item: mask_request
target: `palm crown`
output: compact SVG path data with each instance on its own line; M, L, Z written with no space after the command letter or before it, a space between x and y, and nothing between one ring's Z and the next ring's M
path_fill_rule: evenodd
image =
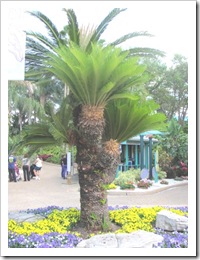
M45 26L47 30L48 36L47 37L39 33L31 32L26 32L27 36L26 66L28 73L26 73L26 77L34 76L35 77L41 75L44 64L43 62L46 60L49 52L54 52L54 48L60 47L61 45L69 46L71 42L78 44L81 48L87 52L90 52L92 48L92 43L98 42L102 41L101 37L103 33L106 29L109 24L117 15L126 10L127 9L114 8L103 20L99 25L94 28L87 28L79 27L76 15L72 9L63 9L66 13L68 22L61 32L59 32L55 25L47 16L40 12L28 12L33 16L39 19ZM164 52L156 49L148 48L133 48L129 50L129 55L134 56L154 56L156 55L163 56ZM131 38L141 36L153 36L149 33L144 31L145 32L134 32L124 35L118 39L111 43L106 44L109 45L116 46L126 41Z
M106 102L116 98L122 98L122 93L124 97L127 95L127 89L134 85L138 84L145 79L141 77L141 76L146 67L138 64L138 58L134 57L127 59L128 52L121 52L121 48L114 48L110 46L104 47L97 44L92 44L92 49L90 53L88 53L80 49L79 46L72 44L71 48L63 46L56 49L56 54L50 53L48 56L46 70L51 72L68 85L70 90L79 103L95 106L105 106ZM130 98L130 93L128 95Z

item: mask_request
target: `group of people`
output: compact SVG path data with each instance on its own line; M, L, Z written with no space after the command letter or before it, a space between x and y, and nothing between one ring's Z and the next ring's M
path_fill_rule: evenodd
M22 160L22 166L24 181L30 181L31 178L33 178L37 180L40 180L40 172L42 168L42 161L38 154L35 161L31 166L30 159L27 154L25 154ZM17 174L16 169L17 161L15 156L11 154L8 158L8 167L9 177L9 181L12 182L12 181L17 182Z
M42 167L42 159L37 155L35 162L31 165L30 159L28 155L29 154L25 154L22 160L22 165L23 175L24 181L30 181L31 178L38 180L40 180L40 174ZM12 182L12 181L17 182L17 173L16 169L17 161L15 156L11 154L8 158L8 165L9 177L9 181ZM67 167L67 159L66 155L63 155L60 161L61 169L61 177L64 179L66 179L68 174ZM19 173L19 168L18 171Z

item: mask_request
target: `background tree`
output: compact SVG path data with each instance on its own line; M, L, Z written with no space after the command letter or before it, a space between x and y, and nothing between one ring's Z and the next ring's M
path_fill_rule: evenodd
M169 70L167 77L168 81L167 82L168 86L172 91L171 96L172 96L174 100L173 105L173 110L174 110L178 120L179 124L183 125L185 121L186 118L187 120L188 102L188 64L186 58L181 55L175 55L173 61L173 65Z
M144 89L147 91L142 93L150 96L161 106L159 111L165 114L169 120L173 119L175 116L178 120L179 124L184 125L187 119L188 101L188 64L186 58L180 55L176 54L173 60L173 65L169 68L167 68L166 64L161 63L158 59L151 58L147 58L143 59L143 63L147 65L147 69L146 73L150 76L150 80L145 84Z
M22 81L9 81L8 88L8 103L9 119L9 123L13 130L18 129L17 133L18 133L23 130L22 129L23 125L29 123L30 125L31 121L32 112L34 105L35 101L33 98L33 88L28 87L28 84Z
M174 118L168 122L168 125L166 134L161 136L158 136L159 142L157 149L159 150L159 166L165 171L166 171L168 179L169 178L174 178L177 176L186 175L188 174L187 170L188 158L188 136L187 132L185 132L183 127L179 124L178 120ZM185 165L185 168L181 166L182 161Z

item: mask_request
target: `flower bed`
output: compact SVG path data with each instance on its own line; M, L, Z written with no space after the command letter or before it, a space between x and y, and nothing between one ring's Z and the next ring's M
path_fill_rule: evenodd
M137 187L139 188L148 189L151 185L152 187L153 181L147 179L143 179L139 181L138 180Z
M30 209L26 211L28 213L41 214L45 219L31 223L25 222L21 223L17 223L13 220L9 220L8 225L8 248L15 248L74 248L82 239L79 233L69 231L80 218L80 211L76 208L70 208L66 209L54 206L51 206L46 208ZM134 231L140 229L162 235L164 237L164 241L156 247L163 248L177 247L186 248L188 244L187 238L188 234L186 229L184 233L177 232L167 233L162 230L155 228L156 214L161 210L166 208L158 206L145 208L135 207L128 208L127 206L120 207L116 206L117 207L109 207L110 219L113 223L117 224L120 228L115 233L129 233ZM188 216L188 208L186 207L168 208L167 209L177 214L184 216Z

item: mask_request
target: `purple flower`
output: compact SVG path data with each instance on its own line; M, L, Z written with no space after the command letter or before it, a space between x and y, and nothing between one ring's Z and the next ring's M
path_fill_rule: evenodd
M156 234L163 236L163 242L158 244L156 247L156 245L153 247L166 248L187 248L188 246L188 230L186 230L183 232L176 232L178 231L170 232L165 232L164 230L158 229L154 229L156 230Z
M67 233L63 234L60 234L56 232L48 233L49 234L40 235L33 233L29 236L25 236L16 234L9 232L9 236L8 245L9 248L62 248L60 247L69 248L74 248L82 239L78 237L75 235Z

